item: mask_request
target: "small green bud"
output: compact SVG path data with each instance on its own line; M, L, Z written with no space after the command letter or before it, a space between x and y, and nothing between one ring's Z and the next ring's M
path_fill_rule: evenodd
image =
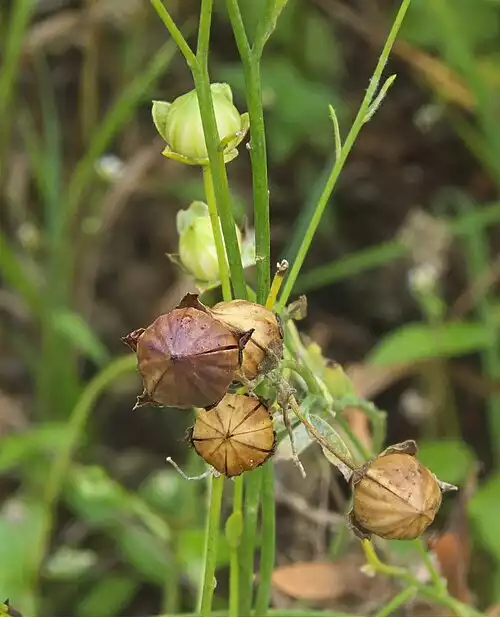
M152 111L153 121L159 133L167 144L163 154L167 157L185 163L193 165L204 165L208 163L208 157L196 90L192 90L176 99L172 104L162 101L154 101ZM217 126L226 164L238 155L237 147L241 142L248 130L249 124L248 114L240 115L233 103L231 90L228 84L213 83L211 87L212 96Z
M179 251L178 260L183 268L193 275L195 279L201 283L214 283L220 279L219 267L216 247L208 207L204 202L194 201L187 210L180 210L177 215L177 230L179 234ZM252 234L246 233L244 239L240 230L235 226L238 241L242 255L243 266L248 267L255 264L255 248Z

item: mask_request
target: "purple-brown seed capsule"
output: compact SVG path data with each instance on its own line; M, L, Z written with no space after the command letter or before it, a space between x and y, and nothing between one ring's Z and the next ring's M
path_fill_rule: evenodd
M255 380L259 375L264 375L276 366L283 356L283 332L278 317L272 310L253 302L239 299L226 302L221 302L210 308L203 305L195 294L187 294L181 302L181 306L190 306L205 312L217 320L235 334L240 336L247 332L252 332L243 352L243 358L241 368L236 375L236 379Z
M203 311L184 306L173 310L157 318L148 328L136 330L123 339L137 354L138 369L143 379L144 391L138 399L136 407L147 404L153 404L183 408L196 407L203 408L213 406L223 398L241 364L242 358L242 350L252 333L235 333Z

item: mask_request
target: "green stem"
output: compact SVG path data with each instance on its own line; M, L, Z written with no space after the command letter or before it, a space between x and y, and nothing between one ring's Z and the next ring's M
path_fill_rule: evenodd
M365 122L368 111L376 93L388 57L411 1L412 0L403 0L383 49L367 90L356 117L342 147L341 154L336 160L322 194L318 202L315 212L310 221L305 235L289 273L280 297L279 307L283 308L287 303L307 254L318 226L341 171L360 131Z
M221 224L228 258L234 292L237 297L246 298L246 286L239 245L236 231L223 151L220 147L220 137L218 132L211 91L208 69L208 46L212 8L212 0L202 0L198 41L198 52L196 56L196 63L191 68L197 94L207 150L212 176L217 209Z
M423 561L430 576L434 586L437 589L441 589L442 593L447 593L446 582L442 579L432 561L428 552L425 548L423 541L420 538L413 541L413 542Z
M134 371L137 363L136 354L130 354L113 361L90 381L81 394L69 417L68 426L68 434L64 446L57 454L50 468L45 489L44 501L48 507L52 507L57 499L74 450L83 432L93 406L100 395L113 383L125 374Z
M264 304L269 291L270 281L270 228L269 205L269 192L265 130L262 100L262 89L260 69L260 57L253 53L249 45L237 0L226 0L227 8L243 67L246 90L247 103L250 122L250 156L251 160L253 189L257 287L257 302Z
M225 248L219 220L213 185L211 171L209 166L202 166L205 192L213 232L217 255L219 268L219 272L224 300L229 302L232 298L231 286Z
M472 607L464 604L449 595L442 587L429 586L417 580L410 572L403 568L388 565L380 561L370 540L362 540L362 546L367 560L373 571L384 575L398 579L415 589L420 594L452 610L458 615L462 617L480 617L483 615Z
M295 292L303 293L325 287L334 283L357 275L363 272L377 268L407 256L408 250L400 240L395 239L375 246L367 248L314 268L301 275L298 281ZM450 232L455 236L467 236L474 231L486 228L493 224L497 223L500 218L500 202L494 202L487 205L482 206L480 210L471 215L456 218L449 221Z
M257 526L259 505L262 482L262 476L263 468L259 468L245 475L245 494L244 525L240 550L240 571L241 575L240 590L240 617L248 617L251 613L253 594L254 562L255 547L257 534Z
M165 8L161 0L150 0L158 15L163 22L176 44L186 60L188 66L192 69L196 62L196 57L168 12Z
M229 614L232 617L237 617L239 614L239 605L240 599L239 595L240 589L240 553L239 546L230 546L230 565ZM244 477L245 476L239 476L234 479L233 498L233 516L241 520L243 516Z
M203 617L208 617L211 613L212 600L215 586L215 573L219 532L220 519L224 481L224 476L215 477L210 474L209 481L209 497L210 503L205 540L204 571L199 608L199 614Z
M271 594L271 583L275 562L276 534L276 520L274 486L274 467L271 459L264 467L262 471L262 492L261 496L262 500L262 533L260 563L259 583L255 605L254 615L263 617L267 614L270 602Z
M108 387L122 376L135 370L137 362L135 354L130 354L113 361L90 381L81 394L69 417L67 429L67 435L64 445L56 455L49 470L44 493L44 504L48 511L52 514L56 502L59 496L75 448L79 441L94 405L99 397ZM38 548L37 557L39 565L37 572L41 570L41 563L44 558L52 530L52 524L49 516L49 522Z
M9 22L2 30L6 37L4 41L2 62L0 66L0 116L1 120L0 125L0 185L7 180L6 165L6 157L13 123L11 115L15 111L13 107L17 81L19 60L20 60L24 35L36 4L35 0L19 0L13 4Z
M380 609L379 609L375 615L375 617L388 617L397 609L408 602L415 596L416 590L413 586L409 586L402 590L389 601Z
M230 567L229 590L229 617L238 617L239 613L239 587L240 583L239 576L239 555L237 547L236 549L231 549L230 556Z

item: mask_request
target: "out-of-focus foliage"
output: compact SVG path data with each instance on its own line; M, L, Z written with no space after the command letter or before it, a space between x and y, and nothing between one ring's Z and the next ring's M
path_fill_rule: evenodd
M182 437L190 417L153 409L132 415L136 385L131 367L113 376L90 401L87 415L76 415L88 402L88 384L124 352L118 338L174 303L187 281L164 257L176 250L175 213L203 195L199 177L163 160L149 116L152 99L172 100L193 87L148 3L103 0L78 3L20 0L0 3L0 595L26 615L72 615L87 617L187 611L195 605L204 547L204 484L183 479L164 459L175 453L187 474L204 471L188 452ZM500 2L496 0L414 0L401 34L406 52L394 48L394 67L399 76L381 113L369 123L324 220L301 284L311 292L309 329L340 360L387 368L406 362L414 368L408 377L433 409L422 423L406 421L398 390L388 388L389 434L419 434L422 460L445 481L462 484L477 460L486 475L467 505L473 566L481 571L484 553L493 561L477 590L480 606L500 600L500 520L497 514L500 498L499 305L497 293L500 162ZM334 143L328 105L333 105L344 128L380 51L365 34L376 22L367 3L340 2L360 19L354 29L331 10L336 2L290 0L262 60L263 93L270 168L273 250L277 255L301 237L300 222L323 179L322 165L331 159ZM453 238L452 275L447 272L426 291L442 307L434 314L408 292L412 257L395 236L406 212L418 206L447 218ZM222 0L215 16L211 77L231 84L239 110L244 111L244 81ZM230 172L238 224L251 217L248 161L242 152ZM192 43L199 2L170 2L175 18ZM302 551L301 536L285 516L279 521L278 552ZM240 0L245 22L251 32L266 0ZM215 592L223 604L229 549L224 539L219 550L220 583ZM372 2L381 24L389 23L390 2ZM473 378L453 380L453 370L465 363ZM119 165L103 174L103 156L112 154ZM302 429L296 429L299 451L311 442ZM405 548L388 543L389 553L399 559ZM289 460L292 452L283 442L277 454ZM350 543L335 536L336 552ZM452 98L458 82L467 96ZM453 313L463 295L466 309Z

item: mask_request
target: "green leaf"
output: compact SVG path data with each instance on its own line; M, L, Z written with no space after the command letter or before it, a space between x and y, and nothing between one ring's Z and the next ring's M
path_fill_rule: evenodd
M476 492L471 498L468 505L469 515L471 521L474 529L485 549L487 549L500 565L500 518L498 515L498 505L500 502L500 473L496 473L485 482Z
M128 529L132 526L140 524L155 537L163 542L168 542L171 536L169 527L163 518L156 513L148 504L137 495L129 492L117 482L108 476L105 470L96 466L89 467L79 466L73 466L70 475L70 479L65 488L65 496L72 508L85 520L91 525L98 527L106 531L111 535Z
M297 455L299 455L307 449L314 441L303 424L300 423L294 427L292 431L294 444ZM291 440L290 439L287 432L285 432L283 437L279 443L275 455L275 460L292 460L293 456Z
M145 529L133 525L114 533L114 536L125 560L137 570L145 580L161 586L164 582L171 565L173 558L166 544L159 542L157 538Z
M43 300L35 283L35 279L30 272L30 265L19 255L17 255L13 247L9 243L6 235L0 229L0 272L5 280L21 297L31 310L37 317L41 316L44 310Z
M31 462L38 457L47 457L51 456L63 446L67 438L67 426L64 424L54 423L41 425L35 428L31 428L22 433L11 434L3 438L1 442L0 455L0 472L4 472L26 464Z
M497 0L452 0L448 0L449 10L453 10L454 15L461 23L460 35L466 38L465 44L474 48L478 48L490 41L495 43L500 35L500 23L498 17L498 11L493 5ZM442 42L443 34L443 23L438 19L432 18L436 12L431 9L430 4L431 0L413 0L411 9L406 17L401 30L402 36L409 42L433 51Z
M441 480L456 485L460 485L465 479L475 459L474 453L463 441L424 441L419 443L418 458Z
M354 465L353 458L349 449L340 435L329 423L319 416L311 414L309 420L316 430L322 436L326 443L330 446L331 450L321 446L325 456L342 474L347 481L351 479L352 471L347 463ZM333 454L337 453L338 457Z
M53 328L63 336L79 351L91 359L97 364L101 366L107 363L110 359L110 354L89 326L80 315L72 311L64 309L59 309L53 313Z
M76 617L95 617L97 614L100 617L113 617L116 615L121 614L137 591L139 587L138 581L133 576L117 575L107 575L103 580L99 580L86 594L84 599L79 604L76 611Z
M392 364L414 362L437 357L452 357L480 351L491 344L491 334L487 327L479 323L464 322L445 324L438 329L424 324L416 323L406 325L388 334L371 352L366 360L373 365L388 365Z
M32 582L37 574L39 548L48 529L48 513L41 503L20 497L14 497L5 502L0 513L0 584L6 598L8 596L14 606L24 614L35 615L35 599L32 594Z

